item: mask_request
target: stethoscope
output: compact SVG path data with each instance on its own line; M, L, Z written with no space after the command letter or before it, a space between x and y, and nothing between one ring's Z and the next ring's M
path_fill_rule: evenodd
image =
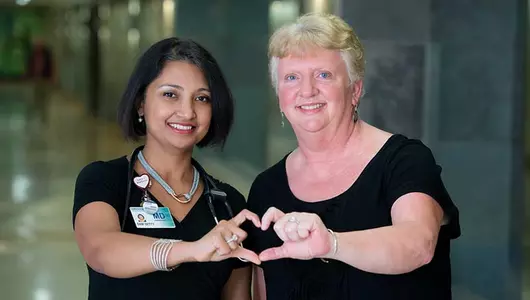
M226 198L227 194L223 191L219 189L211 177L198 163L194 162L193 164L198 171L204 183L204 189L203 193L208 197L207 201L210 212L212 215L216 224L218 224L219 220L215 211L214 204L214 200L218 200L222 202L226 208L229 218L233 218L234 217L232 209ZM144 147L143 145L134 150L131 156L128 166L128 175L127 192L125 201L125 205L121 229L123 232L128 214L132 189L132 185L134 173L134 166L139 153Z

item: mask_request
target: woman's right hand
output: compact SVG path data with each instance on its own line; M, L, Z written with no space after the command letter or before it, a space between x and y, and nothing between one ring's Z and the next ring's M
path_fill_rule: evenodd
M247 233L238 227L247 220L251 220L256 227L261 227L261 223L259 217L255 214L245 209L240 212L240 213L230 220L222 220L208 233L199 240L193 243L194 260L201 262L216 261L221 261L230 258L239 258L244 259L258 265L261 263L257 254L240 246L241 242L247 237Z

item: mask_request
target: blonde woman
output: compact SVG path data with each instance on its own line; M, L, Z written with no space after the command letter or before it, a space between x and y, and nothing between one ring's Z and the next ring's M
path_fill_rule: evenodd
M358 114L364 75L364 50L353 29L341 19L333 15L311 14L300 17L295 23L279 28L271 37L269 49L271 79L278 96L281 112L291 124L297 137L298 147L273 166L259 175L252 184L247 207L261 218L261 228L251 229L245 246L259 254L262 265L254 267L255 299L287 299L451 299L450 240L460 236L458 211L447 192L440 177L441 171L429 149L421 141L383 131L363 121Z

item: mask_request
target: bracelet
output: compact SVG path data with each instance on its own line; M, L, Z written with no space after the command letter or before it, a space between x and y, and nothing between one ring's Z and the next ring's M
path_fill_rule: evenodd
M336 233L334 233L331 229L327 229L328 232L332 235L333 239L333 255L335 255L337 253L338 249L338 241ZM322 261L326 263L330 263L329 262L327 259L321 258Z
M179 265L169 268L168 269L167 263L168 257L174 243L182 241L181 240L159 239L152 244L150 250L150 259L152 264L156 270L161 271L171 271L177 268Z

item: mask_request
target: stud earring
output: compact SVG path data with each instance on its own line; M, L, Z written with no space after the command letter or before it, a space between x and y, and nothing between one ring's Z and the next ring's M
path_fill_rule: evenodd
M139 116L138 121L140 123L144 122L143 121L143 116Z

